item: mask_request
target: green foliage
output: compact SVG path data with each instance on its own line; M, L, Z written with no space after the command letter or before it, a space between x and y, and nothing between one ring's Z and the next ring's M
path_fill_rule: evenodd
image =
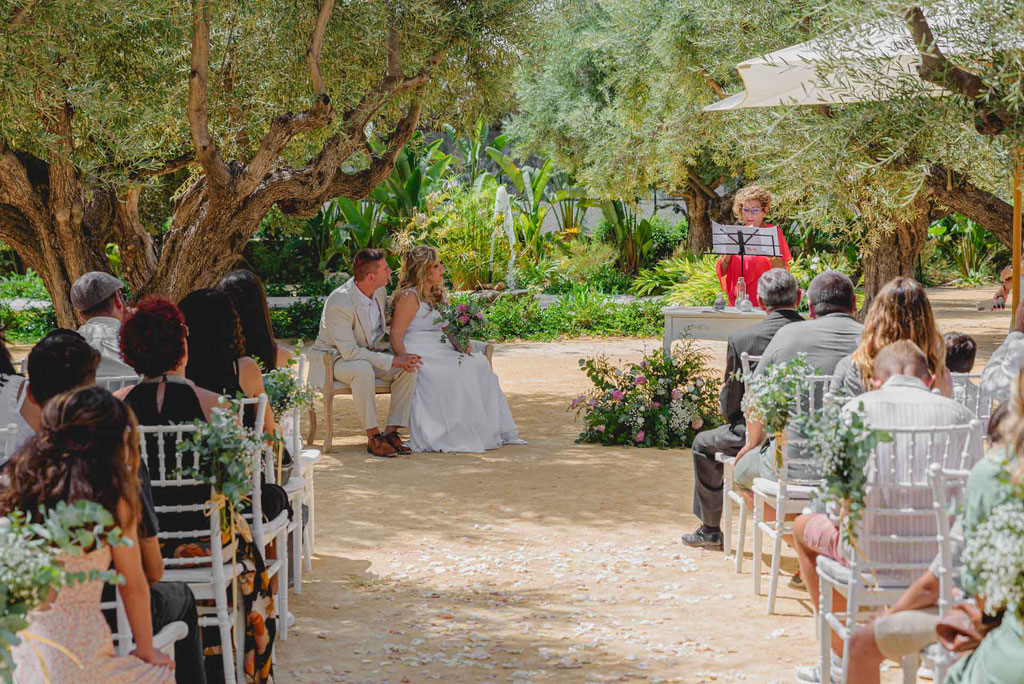
M290 339L314 339L319 332L319 328L324 301L324 297L314 297L307 300L302 300L291 305L285 309L271 309L270 314L272 326L276 337Z
M718 257L714 255L705 255L697 259L682 261L674 259L667 269L661 275L663 280L673 276L678 276L681 280L665 289L666 297L669 302L673 304L692 306L705 306L712 305L721 291L721 286L715 268Z
M440 190L451 174L452 156L439 151L444 139L438 139L428 143L424 141L422 133L417 132L398 154L395 164L389 176L370 193L370 197L384 215L381 219L394 228L406 225L415 218L417 213L424 213L428 196ZM382 144L375 144L378 153L382 153L386 147Z
M812 367L806 362L806 355L801 353L796 359L785 363L767 365L761 375L753 373L748 377L742 379L748 384L742 400L742 407L748 421L759 421L769 435L784 433L788 425L791 413L795 405L795 398L806 393L806 376L820 374L819 370Z
M581 237L568 244L568 254L559 258L556 262L556 267L544 286L545 293L558 294L568 292L576 285L586 285L595 291L605 294L624 294L629 291L632 281L630 277L615 267L617 256L615 249L610 245Z
M29 269L23 274L14 273L4 276L0 276L0 300L16 298L23 298L48 300L49 296L41 278L35 271Z
M662 349L646 355L640 363L628 364L621 368L616 367L603 356L579 361L580 365L594 385L592 390L574 398L568 409L577 411L577 417L582 416L585 427L576 442L645 447L685 447L690 445L699 430L712 428L720 423L717 404L719 385L708 365L709 357L689 340L676 346L673 354L667 357Z
M888 432L869 428L865 422L862 403L855 409L845 410L836 402L826 400L821 408L797 415L793 426L804 441L804 450L813 454L816 470L824 479L823 498L840 504L841 516L846 524L841 526L845 539L857 541L857 524L863 514L868 458L877 444L892 442L892 437Z
M929 235L936 241L938 255L954 267L958 275L959 284L977 286L987 284L994 279L994 261L1004 262L1009 258L1008 250L987 230L972 220L958 214L952 214L934 223L929 230Z
M101 581L116 584L124 581L115 571L67 572L58 559L63 554L75 555L92 550L101 545L118 546L130 544L122 535L112 515L96 502L82 500L72 504L61 501L52 509L41 509L38 522L18 511L0 519L0 657L0 679L9 684L13 683L14 665L10 648L22 642L18 633L28 626L28 613L41 607L51 594L66 586L89 581Z
M317 217L316 230L327 227L326 240L320 243L325 245L319 267L322 271L330 268L336 257L345 269L352 273L352 259L359 250L370 248L388 249L391 245L391 235L388 224L381 220L382 206L376 202L368 200L357 201L346 198L337 198L323 205Z
M484 311L494 330L494 341L503 341L516 339L545 340L585 335L639 337L645 338L662 336L663 322L660 310L664 303L657 301L648 301L619 304L586 286L577 285L546 309L542 310L531 296L502 296L486 306Z
M624 202L620 200L603 201L598 204L608 228L608 240L618 251L618 266L624 273L634 274L653 249L653 226L649 219L640 219L634 211Z
M239 420L239 402L231 399L227 404L213 408L209 421L194 420L195 431L177 443L176 448L178 453L187 455L185 460L192 463L192 454L198 459L197 466L182 471L189 477L210 485L216 494L223 495L230 504L237 509L243 498L252 491L255 456L262 448L262 444L253 432L242 426Z
M455 162L466 184L475 189L479 179L484 176L484 161L486 157L485 150L490 133L490 128L482 118L478 118L465 135L459 135L453 126L446 124L443 128L448 144L454 151ZM503 134L495 140L493 144L498 149L503 149L505 145Z
M297 376L293 367L276 368L263 376L264 388L268 398L269 405L273 412L279 419L294 408L302 409L312 406L318 395L316 391L301 382ZM290 365L294 366L294 359Z
M56 315L51 307L35 308L19 311L13 309L4 302L0 301L0 323L3 327L7 341L11 343L22 344L33 344L48 333L57 327Z

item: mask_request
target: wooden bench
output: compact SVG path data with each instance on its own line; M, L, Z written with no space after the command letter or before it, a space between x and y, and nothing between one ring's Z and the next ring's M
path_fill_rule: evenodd
M323 386L316 389L320 391L324 409L324 419L326 431L324 442L323 451L328 453L333 447L333 403L336 396L352 395L351 387L347 384L335 379L333 369L335 359L331 352L323 352L321 362L324 366L325 378ZM315 409L310 409L309 418L310 429L306 440L308 444L312 444L317 434L317 417ZM389 381L377 378L375 385L376 394L390 394L391 387ZM488 343L483 353L493 368L493 358L494 344Z

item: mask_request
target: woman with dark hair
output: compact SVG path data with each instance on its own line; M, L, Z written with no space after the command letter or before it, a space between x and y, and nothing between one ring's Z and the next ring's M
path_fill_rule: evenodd
M265 392L260 367L252 357L245 355L245 347L238 315L230 299L224 292L211 288L203 288L189 294L177 304L187 324L188 361L184 374L198 386L229 397L234 397L241 393L247 397L256 397ZM266 412L263 431L272 434L276 425L269 406ZM247 424L254 422L254 415L247 411Z
M0 376L9 375L16 375L17 373L13 365L12 358L10 353L6 346L6 341L4 331L1 327L0 330Z
M148 583L143 569L137 534L140 516L139 484L129 458L129 442L133 434L130 410L103 388L87 387L56 396L42 410L40 430L14 457L9 466L10 486L0 493L0 513L6 514L16 510L28 513L63 502L92 501L110 510L132 545L115 547L99 546L80 556L63 555L63 567L74 572L104 571L113 563L115 570L125 578L120 590L137 647L133 656L115 657L110 631L99 607L102 581L88 581L61 589L50 607L32 614L28 632L63 645L83 663L81 668L63 653L43 643L23 642L11 649L20 681L94 682L98 684L138 682L174 682L174 661L154 648Z
M277 345L271 323L265 290L258 276L250 271L240 269L229 272L217 285L217 289L228 295L238 315L243 335L244 354L256 360L264 373L287 365L293 356L289 351Z

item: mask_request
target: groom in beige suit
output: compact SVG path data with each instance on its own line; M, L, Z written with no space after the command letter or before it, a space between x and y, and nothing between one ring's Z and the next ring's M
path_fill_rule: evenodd
M354 277L332 292L325 301L318 336L313 349L330 352L334 359L333 371L335 379L350 386L355 406L368 438L367 451L375 456L388 457L409 453L398 432L399 427L408 427L410 406L416 380L416 372L423 362L418 355L393 355L386 340L386 286L393 270L388 267L383 250L365 249L355 254L353 266ZM383 432L379 429L375 404L377 378L391 382L391 400L387 426Z

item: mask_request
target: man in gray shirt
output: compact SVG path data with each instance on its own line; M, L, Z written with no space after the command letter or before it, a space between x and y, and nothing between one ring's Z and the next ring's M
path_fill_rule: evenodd
M839 361L853 351L860 342L863 325L855 319L856 301L854 286L849 277L839 271L827 270L813 279L807 290L811 320L793 323L780 329L766 349L754 373L754 377L763 375L767 367L791 361L804 354L809 365L827 375L831 374ZM756 477L777 479L773 466L774 457L766 447L766 434L760 422L747 420L746 443L737 455L732 481L742 489L750 489Z

